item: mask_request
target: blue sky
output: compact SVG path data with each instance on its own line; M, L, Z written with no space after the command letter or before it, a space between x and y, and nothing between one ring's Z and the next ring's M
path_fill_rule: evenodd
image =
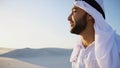
M74 1L75 0L48 0L50 1L42 0L1 0L0 3L0 47L15 48L26 48L24 47L37 48L53 47L66 48L72 48L75 42L77 37L76 35L70 34L69 30L70 28L69 23L67 20L67 18L71 11L72 5ZM109 2L107 2L107 0L104 1L105 6L106 16L106 20L113 28L115 30L120 34L119 20L120 16L120 11L119 7L120 2L119 0L113 1L115 0L109 0Z
M108 23L112 26L114 30L116 30L117 33L120 34L120 25L119 27L120 23L119 21L120 19L120 7L119 9L120 4L120 0L109 0L109 2L106 0L104 0L104 3L106 15L106 19L107 23Z

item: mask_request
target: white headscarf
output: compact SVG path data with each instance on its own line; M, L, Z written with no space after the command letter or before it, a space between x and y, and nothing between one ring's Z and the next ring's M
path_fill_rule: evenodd
M106 68L105 67L108 68L108 67L105 66L105 63L107 63L107 61L105 62L106 61L102 62L101 63L101 59L105 57L109 60L108 61L111 60L108 58L111 58L106 56L108 55L105 54L109 54L111 51L111 50L113 51L115 56L111 57L113 58L118 58L113 60L117 61L115 62L110 62L110 64L115 63L117 64L118 62L120 65L120 59L118 59L119 57L118 51L120 48L120 43L117 42L120 42L120 36L117 35L113 30L105 21L105 20L100 12L99 12L93 7L84 1L76 1L75 0L74 5L82 9L92 16L94 18L95 22L94 26L95 32L95 55L99 64L101 65L104 64L102 67L102 68ZM77 57L79 53L80 50L81 49L76 47L78 47L78 45L77 45L73 50L70 61L73 62L77 60ZM102 8L104 12L103 1L101 0L94 0L102 7ZM110 68L114 68L115 67L110 67ZM76 49L78 50L75 49L78 48Z

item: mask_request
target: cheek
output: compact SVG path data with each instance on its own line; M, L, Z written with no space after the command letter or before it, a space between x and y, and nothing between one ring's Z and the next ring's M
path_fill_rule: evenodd
M72 26L75 26L76 24L76 19L77 21L76 16L77 15L73 15L72 18Z
M73 18L73 20L75 23L80 21L81 19L82 18L78 15L74 15Z
M75 15L72 15L72 21L75 22Z

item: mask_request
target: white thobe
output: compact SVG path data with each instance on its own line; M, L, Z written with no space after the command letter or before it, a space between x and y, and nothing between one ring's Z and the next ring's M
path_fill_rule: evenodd
M96 59L95 54L94 46L95 48L94 43L94 42L91 44L86 48L85 49L83 45L80 45L80 51L76 61L71 63L73 63L73 68L99 68L99 66Z
M120 68L120 57L117 56L119 55L118 52L119 54L118 49L120 47L116 47L116 45L113 45L110 51L105 53L105 55L104 55L100 58L96 58L95 49L95 42L94 42L91 44L86 48L81 44L79 44L73 49L73 53L71 54L75 54L76 53L76 57L75 59L73 59L74 58L75 56L74 57L71 59L72 64L72 68ZM107 48L103 48L106 49L107 52ZM72 59L74 60L72 62L72 60ZM97 53L100 54L101 54L101 53ZM107 46L109 46L108 44ZM102 48L101 51L102 52Z

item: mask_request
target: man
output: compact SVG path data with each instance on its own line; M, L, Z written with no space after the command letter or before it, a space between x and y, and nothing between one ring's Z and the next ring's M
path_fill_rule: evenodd
M72 53L70 61L72 62L72 67L75 68L120 68L120 36L117 35L113 30L105 21L105 15L104 11L103 2L102 0L76 0L74 3L72 10L72 12L69 16L68 19L70 22L71 29L70 32L74 34L80 35L80 39L79 41L74 48Z

